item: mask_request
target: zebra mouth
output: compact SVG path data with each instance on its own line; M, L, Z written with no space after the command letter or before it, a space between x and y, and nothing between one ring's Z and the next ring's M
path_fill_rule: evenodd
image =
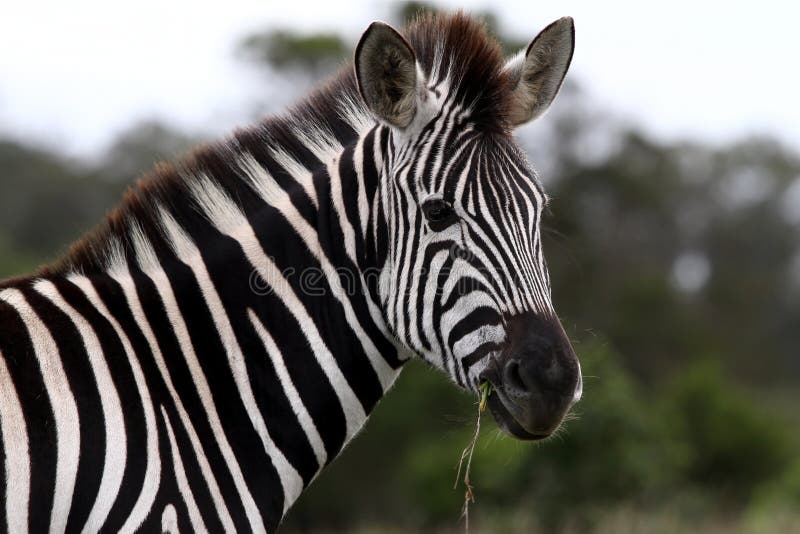
M490 409L501 430L521 440L541 440L553 434L561 424L572 405L580 398L581 388L580 368L575 355L559 323L553 318L542 319L538 316L527 313L509 318L507 342L500 352L489 357L484 367L478 374L478 383L490 382L494 390L487 400Z
M489 396L487 402L492 415L500 429L504 432L518 439L529 441L541 440L550 436L550 433L533 433L526 430L518 420L513 416L512 411L506 405L507 400L501 391L495 388Z

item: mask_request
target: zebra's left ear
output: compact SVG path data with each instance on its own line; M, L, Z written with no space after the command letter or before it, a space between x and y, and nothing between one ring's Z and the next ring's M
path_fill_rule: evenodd
M417 70L415 54L409 43L395 30L389 25L379 22L373 22L361 37L355 52L355 70L359 91L370 110L380 119L396 127L405 128L412 120L415 114L417 105Z
M558 94L572 59L575 39L574 23L572 17L564 17L552 23L539 33L526 49L515 56L506 63L505 69L509 71L514 86L509 113L509 120L514 127L519 126L536 118L545 112Z

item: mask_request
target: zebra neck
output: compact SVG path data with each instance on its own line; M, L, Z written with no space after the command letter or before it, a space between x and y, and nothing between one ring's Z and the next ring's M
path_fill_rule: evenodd
M403 361L370 290L370 268L379 264L368 229L376 227L371 207L377 197L379 160L373 154L374 135L366 134L308 175L279 175L245 151L228 160L228 175L204 173L185 178L184 204L160 202L143 217L130 217L118 233L105 236L101 269L77 268L22 281L0 296L19 325L10 339L35 338L36 356L63 361L63 373L49 365L40 367L45 380L68 383L74 410L48 445L36 450L31 463L48 462L53 450L62 450L66 439L81 450L90 450L94 438L123 420L125 440L106 436L105 446L124 452L122 488L131 483L137 488L128 495L142 502L142 518L179 500L185 503L196 530L272 530L302 491L357 433L374 407L399 374ZM15 367L31 359L0 335L0 350ZM75 499L92 499L96 488L77 484ZM110 393L105 385L116 384L121 403L106 402ZM87 357L109 363L87 371ZM125 518L111 514L110 524L120 527ZM48 398L39 402L57 406L63 398ZM25 373L13 366L10 372L15 379ZM78 464L78 481L88 466ZM49 498L36 492L30 500ZM43 344L39 332L48 332Z
M220 402L242 406L239 417L252 426L274 468L283 494L282 511L286 510L312 480L360 430L375 405L395 380L403 363L380 310L370 292L371 247L365 231L372 215L368 207L377 194L378 177L371 147L372 137L368 134L316 169L310 176L295 172L292 180L282 180L254 158L242 155L239 165L254 194L239 191L237 202L212 181L199 180L191 191L210 227L193 228L161 215L168 244L167 252L148 250L147 243L134 243L139 270L152 281L161 302L173 301L176 311L167 321L174 325L185 320L184 337L190 338L177 354L197 353L197 365L189 361L189 367L210 368L205 386L201 377L192 380L197 389L209 388L213 396L224 376L232 376ZM117 279L122 285L127 272Z
M285 119L271 119L259 127L239 132L227 142L202 148L185 161L158 166L95 231L76 244L67 256L32 277L3 283L0 292L0 357L9 372L0 367L5 390L18 392L19 406L36 415L12 437L28 444L30 471L23 471L12 493L19 496L20 521L27 522L27 511L53 510L53 523L70 531L87 520L110 531L155 530L161 517L175 517L197 531L272 531L297 497L354 436L397 376L407 356L385 324L377 289L388 243L382 195L390 136L357 103L355 81L349 73ZM45 480L58 480L57 486L29 483L30 472ZM88 504L71 515L71 502ZM46 522L50 515L37 513L34 520ZM11 439L3 426L3 443Z

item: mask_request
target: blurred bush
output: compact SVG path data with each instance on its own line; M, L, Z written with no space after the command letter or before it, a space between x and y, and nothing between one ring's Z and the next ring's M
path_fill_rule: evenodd
M643 387L624 366L620 356L607 341L594 338L578 346L585 378L585 392L575 417L557 435L542 443L522 443L499 433L489 416L482 419L482 434L475 451L471 476L477 498L471 514L484 531L576 529L583 532L603 523L624 521L644 512L662 517L665 531L716 515L722 518L752 506L754 511L776 501L793 507L800 496L796 453L800 433L790 422L771 414L755 399L726 380L719 365L702 361L659 388ZM286 531L312 530L322 524L339 531L373 524L390 525L403 529L457 527L463 499L463 486L454 487L458 459L475 426L475 399L460 394L437 373L413 362L377 410L367 429L307 493L287 518ZM356 488L357 497L341 488ZM608 515L621 509L625 516Z
M795 459L785 470L772 480L765 483L758 489L747 511L746 527L750 532L787 532L796 531L800 526L800 460L795 451Z
M687 482L699 485L732 498L747 500L758 486L781 474L789 465L798 448L797 431L789 422L771 414L754 399L746 396L722 379L719 362L703 362L693 365L677 379L666 396L667 410L666 416L670 430L670 438L687 452L683 473Z
M242 41L239 51L244 58L257 64L266 64L278 70L299 70L307 74L311 72L318 77L331 71L349 54L350 48L346 41L339 35L334 33L299 34L289 30L273 29L265 32L251 35Z

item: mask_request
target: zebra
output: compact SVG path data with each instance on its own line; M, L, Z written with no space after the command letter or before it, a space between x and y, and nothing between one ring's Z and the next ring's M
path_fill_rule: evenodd
M131 189L105 221L57 260L32 275L0 282L0 427L4 484L0 486L0 527L10 532L273 531L302 492L355 436L409 359L420 358L475 395L486 381L494 387L487 403L500 428L523 441L551 436L582 391L580 365L552 305L549 277L541 247L540 221L548 199L536 175L512 137L513 130L543 114L558 93L574 53L574 24L569 16L551 23L522 51L508 61L480 22L460 12L419 18L400 32L385 23L373 22L359 40L353 62L293 108L170 163L160 163Z

